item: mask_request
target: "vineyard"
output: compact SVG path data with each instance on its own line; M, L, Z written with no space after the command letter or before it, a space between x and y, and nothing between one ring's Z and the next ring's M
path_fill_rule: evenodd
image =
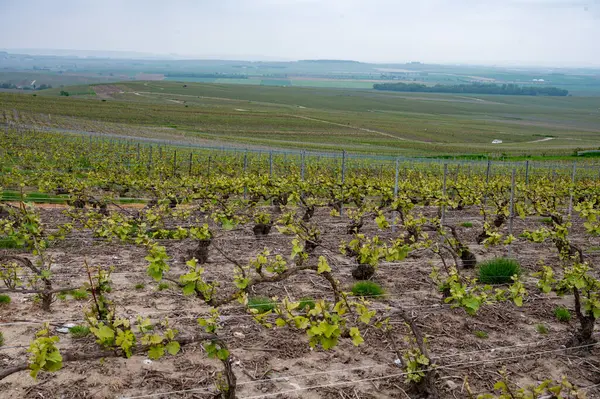
M483 155L498 158L505 156L570 157L579 150L598 150L598 123L600 115L596 98L590 97L537 97L480 95L476 97L428 93L397 93L381 91L347 90L289 87L229 85L166 82L125 82L112 85L80 86L39 91L36 95L0 93L0 124L14 124L31 128L75 132L107 133L150 138L157 138L189 143L259 148L324 151L346 151L355 153L397 156ZM60 91L69 91L69 96L61 96Z
M0 347L0 398L216 398L600 398L600 352L596 322L600 315L600 169L592 163L566 164L431 161L419 163L402 159L371 159L357 156L259 150L222 151L101 137L6 127L0 138Z

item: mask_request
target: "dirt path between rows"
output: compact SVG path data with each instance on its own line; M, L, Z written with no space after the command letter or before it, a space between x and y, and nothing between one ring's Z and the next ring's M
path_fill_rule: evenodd
M402 141L430 144L432 144L428 142L408 139L396 136L389 133L379 131L371 129L358 127L357 126L347 125L340 123L323 120L304 116L287 114L286 116L289 116L297 118L319 122L332 125L349 128L366 132L373 133L388 137Z
M555 139L554 137L545 137L547 138L538 139L538 140L530 141L527 143L536 143L549 141Z

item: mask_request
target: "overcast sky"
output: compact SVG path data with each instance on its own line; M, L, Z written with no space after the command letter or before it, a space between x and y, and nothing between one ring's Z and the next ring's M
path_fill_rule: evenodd
M0 48L21 48L132 51L159 54L176 54L201 57L252 58L291 60L327 58L379 62L397 62L418 61L425 62L567 66L600 66L600 0L288 0L0 0Z

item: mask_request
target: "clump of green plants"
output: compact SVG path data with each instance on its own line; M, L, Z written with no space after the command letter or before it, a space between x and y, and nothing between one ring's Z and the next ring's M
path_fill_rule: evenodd
M19 244L16 240L9 238L0 238L0 249L16 249L21 248L24 246Z
M473 223L471 222L465 222L461 223L461 226L466 228L470 228L473 227Z
M545 325L540 323L535 326L536 331L540 334L547 335L549 331L548 327Z
M0 347L3 346L4 346L5 340L2 332L0 332Z
M570 321L572 317L570 312L567 308L559 306L554 309L554 314L557 320L561 322L568 322Z
M158 283L157 290L160 291L166 290L170 288L170 286L169 284L165 282Z
M135 284L134 288L137 290L143 290L145 288L145 284L143 283L139 283Z
M0 295L0 306L3 305L7 305L11 303L11 299L10 296L6 295L2 294L4 295Z
M487 339L489 336L487 332L479 330L475 330L477 331L474 331L474 335L478 338L483 339Z
M252 310L253 309L257 310L259 314L260 313L264 313L269 311L273 311L275 308L275 304L270 298L264 297L252 297L248 299L248 308Z
M89 327L85 326L74 326L69 329L70 334L73 338L78 339L86 337L90 332L90 331Z
M56 294L57 299L63 301L65 301L67 298L67 294L65 293L60 293Z
M553 221L552 218L548 217L545 217L541 219L541 222L544 224L549 225L553 225Z
M486 284L505 284L513 282L512 277L515 275L519 276L522 272L519 264L516 260L507 258L495 258L481 263L479 267L479 282Z
M315 306L315 302L314 299L307 297L303 298L302 297L299 301L300 305L299 308L303 310L306 310L307 308L312 310Z
M89 297L89 293L85 290L81 289L77 290L75 290L70 293L72 297L76 300L84 300L88 298Z
M351 291L353 295L363 297L378 297L383 295L384 291L382 287L378 284L372 281L359 281L352 286Z

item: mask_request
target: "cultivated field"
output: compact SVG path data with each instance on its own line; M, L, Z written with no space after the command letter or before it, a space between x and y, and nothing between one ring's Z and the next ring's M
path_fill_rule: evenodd
M215 144L235 144L239 146L330 150L392 155L459 155L464 154L528 156L570 155L578 149L594 149L598 147L597 136L600 131L600 109L596 97L558 97L448 95L377 92L370 90L349 90L163 82L128 82L110 85L82 86L38 92L36 97L29 95L0 94L0 105L4 122L21 123L32 126L108 133L117 130L127 130L133 135L153 136L156 129L174 139L190 142L211 142ZM60 90L69 93L69 97L60 96ZM502 140L503 144L492 144L492 140Z
M10 127L0 137L0 184L7 199L0 207L0 398L24 397L171 398L551 398L560 391L561 398L600 398L597 320L600 315L599 237L600 187L596 166L518 168L509 163L374 165L358 158L290 157L269 153L201 151L136 142ZM94 104L93 112L114 104L67 99L75 104Z

